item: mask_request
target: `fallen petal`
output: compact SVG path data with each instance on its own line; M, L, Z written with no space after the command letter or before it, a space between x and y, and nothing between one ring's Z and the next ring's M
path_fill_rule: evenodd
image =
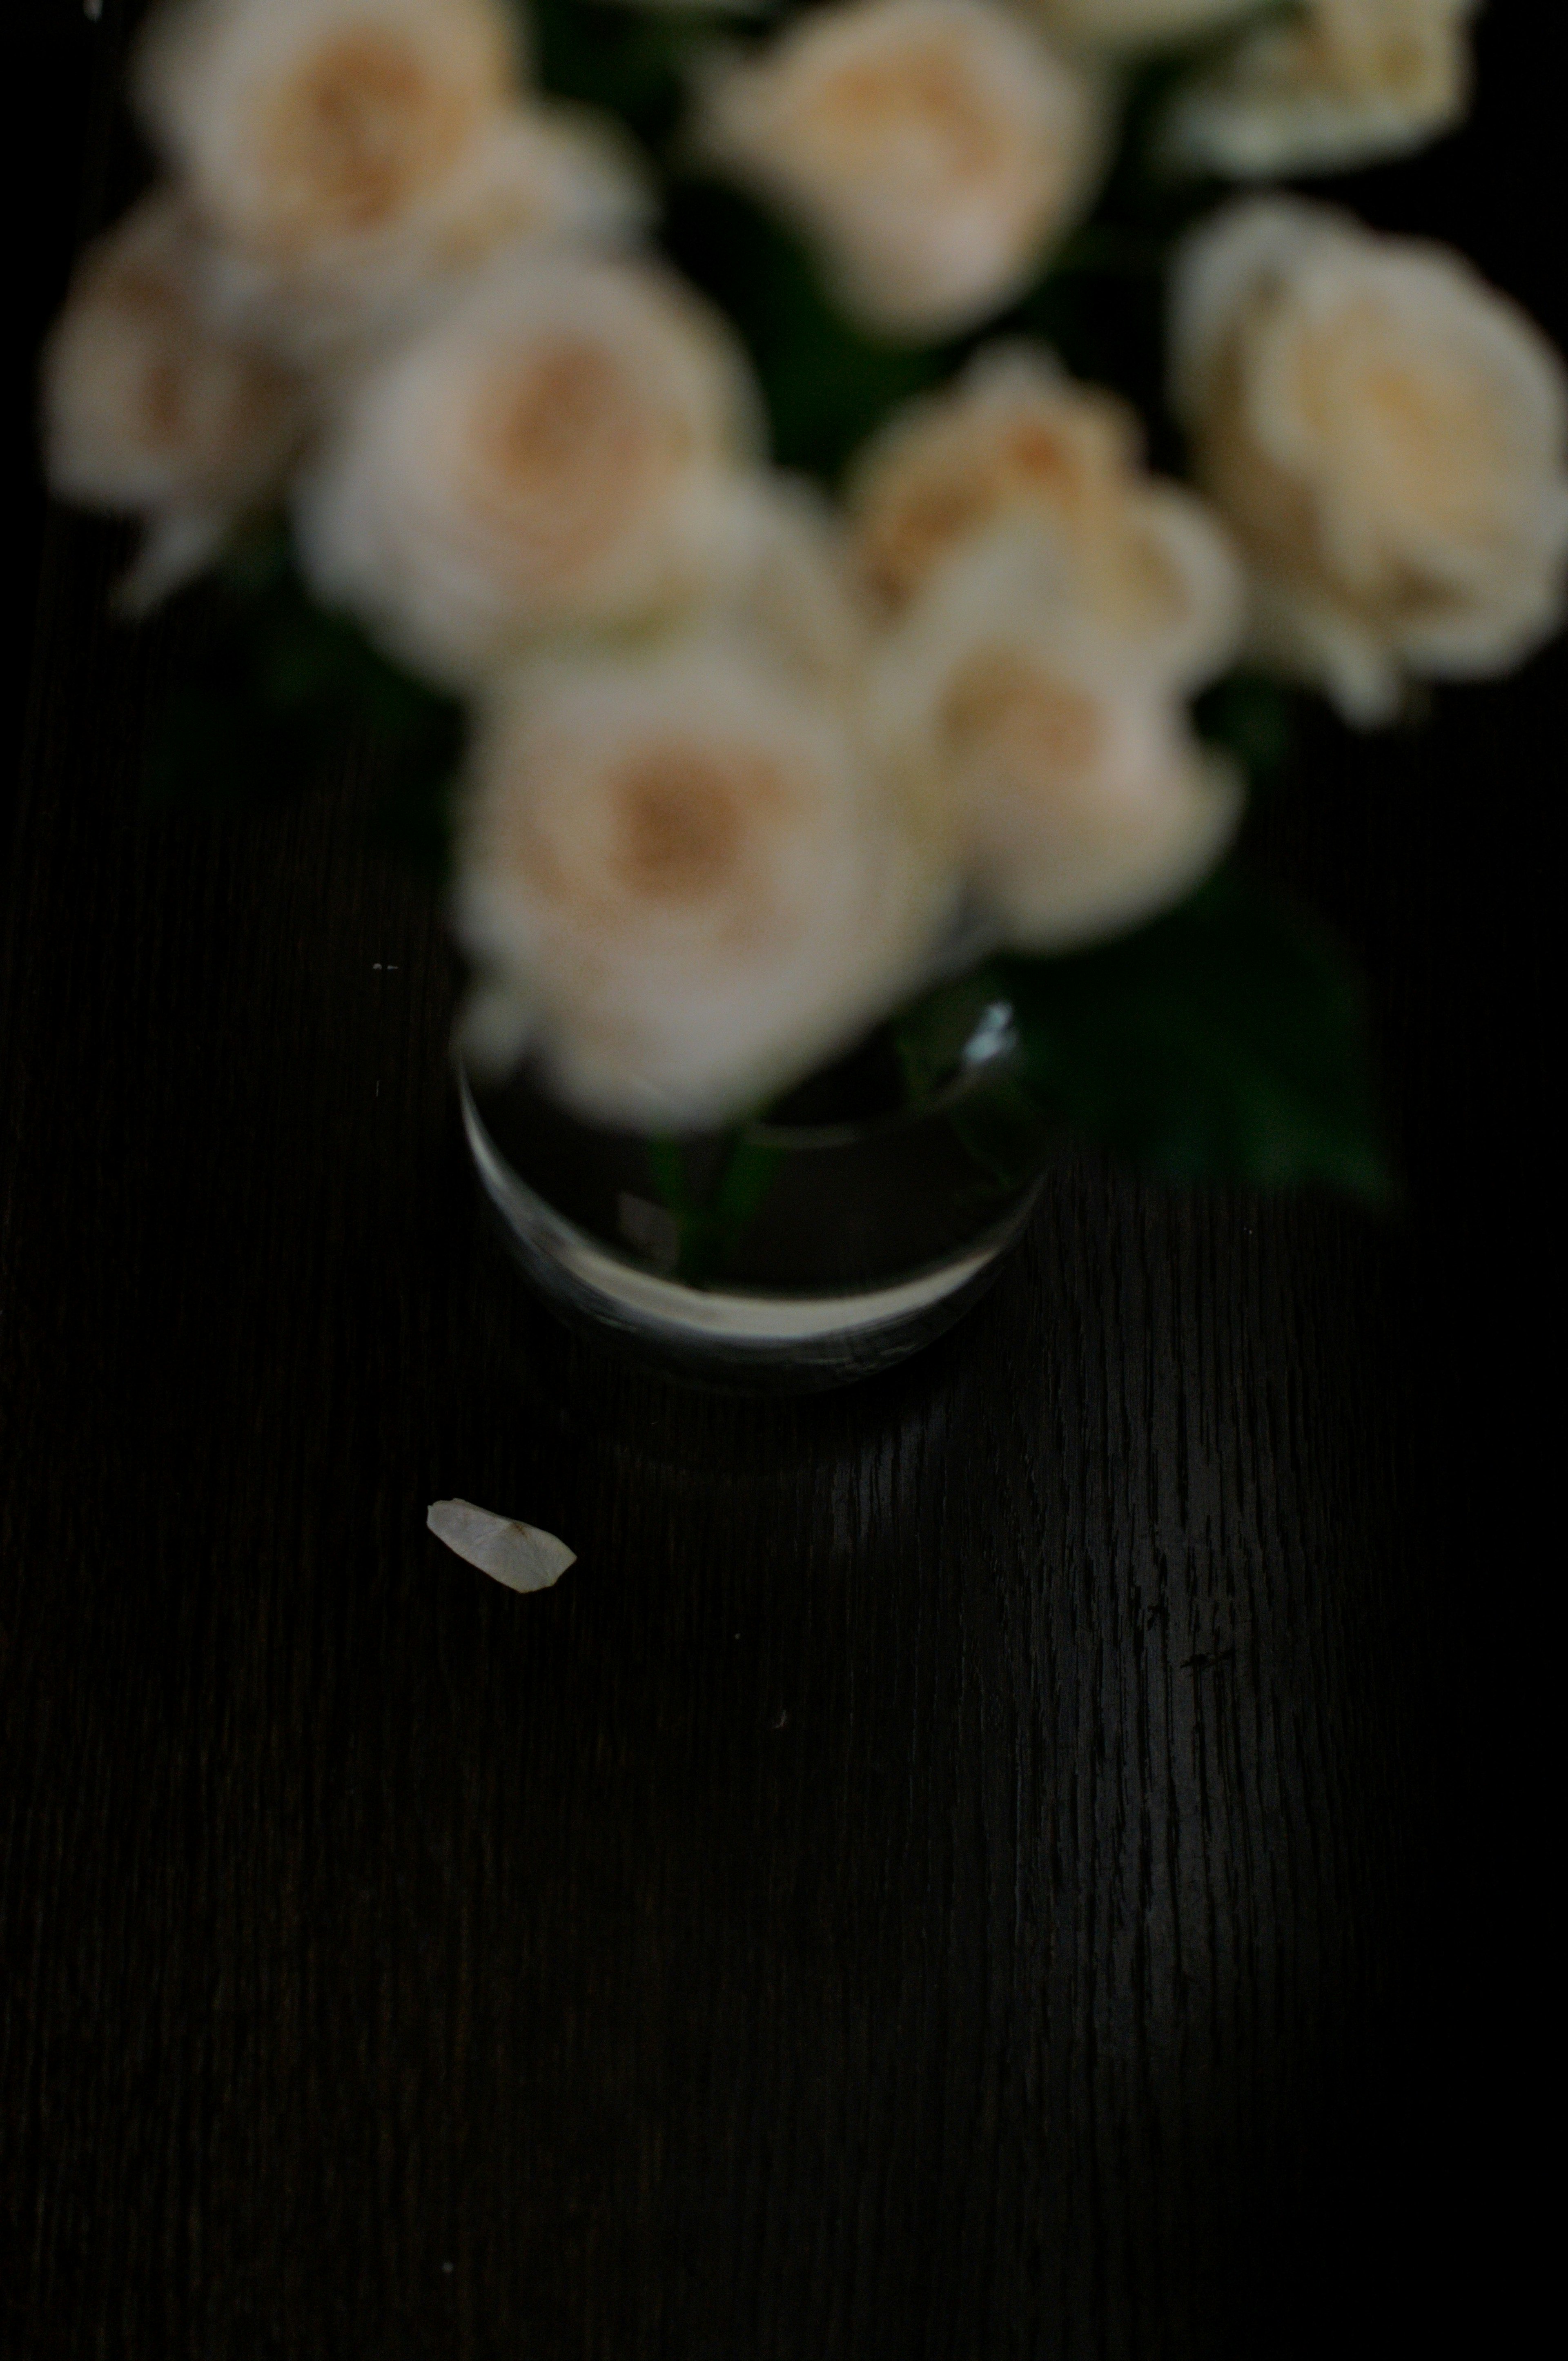
M461 1499L432 1502L427 1510L427 1528L454 1553L510 1589L523 1594L551 1587L576 1560L576 1554L556 1536L517 1521L508 1520Z

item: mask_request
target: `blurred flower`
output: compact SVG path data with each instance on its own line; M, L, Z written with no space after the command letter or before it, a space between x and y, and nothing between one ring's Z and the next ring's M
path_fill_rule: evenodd
M325 247L300 267L283 267L229 247L213 248L214 294L222 309L261 330L281 351L310 365L352 365L426 325L492 258L581 240L608 246L625 241L647 218L651 203L641 177L613 131L566 108L510 109L473 148L445 190L445 202L404 221L395 234L369 240L354 255Z
M938 568L1002 519L1025 521L1057 549L1052 595L1093 618L1097 631L1114 638L1125 660L1172 685L1190 686L1222 668L1239 640L1242 584L1225 533L1205 503L1179 486L1151 478L1139 467L1140 429L1135 414L1114 395L1073 382L1046 351L1023 346L984 348L953 387L906 406L862 453L850 489L857 554L866 577L887 606L901 609Z
M1235 203L1188 241L1173 286L1173 396L1190 428L1198 476L1238 534L1253 567L1253 637L1259 654L1326 688L1348 719L1370 725L1398 710L1402 674L1471 677L1507 670L1549 633L1559 620L1568 539L1568 384L1562 358L1529 320L1458 257L1435 245L1376 236L1340 213L1299 200L1261 198Z
M54 491L86 506L142 518L148 528L140 555L121 592L128 606L141 610L209 563L238 519L276 493L304 432L305 408L301 386L264 355L215 329L200 304L200 240L179 200L156 192L87 251L44 351L42 381L47 470Z
M1008 944L1037 952L1073 949L1135 924L1183 897L1221 858L1241 815L1242 787L1232 769L1193 739L1181 704L1164 684L1128 665L1115 642L1056 594L1049 547L1017 523L1003 523L973 543L943 568L887 639L869 694L871 740L893 777L927 804L949 841L949 856Z
M1163 143L1173 161L1241 179L1339 170L1414 149L1456 126L1467 107L1471 82L1468 26L1476 0L1307 0L1305 5L1284 20L1272 19L1245 35L1227 55L1179 92L1164 124Z
M872 329L913 337L952 334L989 315L1022 291L1091 197L1104 161L1108 109L1098 84L993 0L853 0L804 15L750 56L716 60L703 85L696 140L703 159L788 211L819 247L844 307Z
M497 121L515 95L516 66L508 16L492 0L162 0L142 37L136 61L136 92L142 118L168 161L184 173L195 203L214 230L238 245L286 263L335 240L353 242L399 221L441 189L478 136Z
M843 694L852 693L876 620L852 561L842 517L815 485L771 470L757 470L744 484L733 568L716 583L717 600L726 619L762 635L775 659L819 687Z
M712 1124L750 1109L889 1011L908 988L938 917L938 880L899 809L864 767L841 709L773 661L758 641L732 632L699 632L634 653L540 653L492 686L483 708L460 833L455 909L458 934L480 972L461 1035L471 1061L501 1071L532 1043L571 1103L598 1118L652 1128Z
M136 90L143 123L213 236L215 297L235 315L254 323L291 353L314 361L405 323L405 314L500 247L521 239L616 233L643 217L647 198L620 143L592 117L517 102L514 20L492 0L163 0L137 51Z
M1258 10L1267 0L1029 0L1030 11L1065 42L1121 52L1175 46L1208 35L1215 27Z
M526 261L481 282L432 330L356 385L295 500L302 564L319 595L353 611L414 668L459 685L475 679L529 638L567 629L658 621L729 575L745 523L738 488L755 435L749 379L723 329L682 286L650 265L562 256Z

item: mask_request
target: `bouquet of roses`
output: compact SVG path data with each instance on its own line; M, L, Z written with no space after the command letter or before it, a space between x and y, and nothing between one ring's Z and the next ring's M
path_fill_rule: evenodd
M136 51L133 102L163 177L83 260L45 358L47 459L60 493L145 523L123 598L137 612L208 571L209 631L164 760L288 776L355 728L379 735L401 796L443 842L452 924L473 969L459 1038L472 1070L500 1075L525 1059L590 1119L659 1132L732 1123L886 1023L917 1093L981 1005L1009 1008L1025 1085L1042 1112L1181 1169L1378 1185L1354 983L1311 927L1245 884L1228 859L1249 785L1305 689L1362 728L1397 717L1414 681L1497 674L1555 628L1568 550L1568 405L1562 361L1530 322L1449 250L1376 234L1319 199L1243 187L1397 155L1456 124L1468 99L1470 0L828 0L816 6L478 0L158 0Z

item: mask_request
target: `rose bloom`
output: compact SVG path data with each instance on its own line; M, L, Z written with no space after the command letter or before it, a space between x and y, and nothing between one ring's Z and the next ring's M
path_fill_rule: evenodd
M181 203L166 192L154 192L86 251L43 354L42 388L47 471L53 490L85 506L141 518L148 528L141 554L120 595L135 609L142 609L210 562L237 521L276 493L305 429L305 406L300 385L264 355L214 327L201 305L200 240Z
M1256 12L1267 0L1029 0L1030 11L1064 42L1118 52L1169 47L1199 39L1226 22Z
M820 250L838 297L852 315L873 330L908 338L948 335L984 318L1023 291L1092 196L1105 154L1107 110L1099 85L992 0L857 0L805 14L750 56L716 62L702 88L695 144L705 160L788 212Z
M525 261L480 283L433 329L357 384L296 495L295 512L303 568L321 598L352 610L401 659L443 682L468 684L526 641L560 630L657 622L706 592L732 566L740 529L740 466L756 441L750 380L723 328L680 283L648 265L561 256Z
M1025 528L1004 522L945 566L883 643L869 686L870 737L890 774L927 805L970 892L1005 944L1036 952L1069 950L1134 926L1183 897L1222 857L1240 818L1243 790L1232 768L1193 739L1183 707L1167 686L1127 665L1116 642L1097 632L1091 619L1053 597L1050 551Z
M459 831L455 914L457 934L480 972L460 1034L471 1063L498 1074L532 1047L562 1095L592 1117L644 1128L709 1126L751 1110L887 1013L908 989L940 917L940 874L920 850L905 813L865 767L839 705L814 694L749 633L694 632L634 653L540 653L493 684L483 704Z
M739 506L733 563L714 581L714 605L726 620L762 635L775 659L819 689L851 697L878 620L855 566L841 513L813 483L773 470L758 469L743 481Z
M1455 255L1435 245L1377 236L1337 212L1299 200L1260 198L1236 202L1187 242L1173 278L1173 398L1190 430L1197 476L1232 524L1252 566L1253 640L1259 655L1326 689L1348 719L1371 724L1397 712L1404 674L1474 677L1509 669L1559 621L1568 530L1568 383L1561 357L1523 314Z
M1214 513L1188 490L1142 473L1137 418L1116 396L1070 380L1047 352L1022 345L984 348L953 386L905 406L861 454L849 489L855 551L864 577L886 607L901 609L939 567L1003 520L1025 521L1060 550L1059 595L1095 615L1100 631L1117 637L1128 659L1172 685L1190 686L1221 669L1237 645L1241 617L1241 575Z
M317 361L402 324L410 310L499 248L521 239L614 233L643 217L646 196L610 132L571 111L519 104L514 21L494 0L163 0L138 49L134 84L143 124L214 236L214 292L232 313L255 323L291 354Z
M1308 0L1303 11L1283 21L1270 20L1245 36L1228 55L1179 93L1163 127L1166 152L1178 163L1241 179L1340 170L1413 150L1456 126L1467 109L1471 81L1468 26L1475 0Z

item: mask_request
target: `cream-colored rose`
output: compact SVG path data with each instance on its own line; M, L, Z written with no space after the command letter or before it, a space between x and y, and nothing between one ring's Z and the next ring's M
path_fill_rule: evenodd
M1091 198L1106 154L1107 106L1099 85L993 0L853 0L801 16L753 54L716 63L702 89L695 145L706 161L787 211L818 247L839 299L852 315L876 331L910 338L950 334L986 317L1021 292Z
M458 935L479 972L462 1036L469 1059L498 1071L532 1046L565 1098L597 1118L649 1128L710 1125L745 1111L850 1041L905 994L942 914L938 877L898 806L865 767L839 702L817 695L743 633L696 633L635 653L536 656L493 686L482 711L459 835L455 914Z
M1259 10L1268 0L1025 0L1029 11L1064 42L1119 53L1173 47L1207 36L1218 27Z
M572 109L536 106L510 110L474 145L444 190L444 198L350 252L332 246L281 269L267 258L215 242L211 249L210 288L214 307L304 367L333 371L354 368L428 325L491 262L530 249L626 244L652 210L646 185L616 134Z
M740 357L719 324L680 284L650 265L556 256L522 263L479 285L433 329L356 385L295 498L302 561L318 595L356 613L397 655L437 679L469 684L530 639L568 630L662 621L729 577L741 531L741 467L756 440L751 387Z
M1164 124L1163 145L1173 162L1240 179L1337 170L1410 151L1455 126L1467 110L1471 82L1468 27L1476 0L1306 0L1299 9L1282 20L1272 19L1246 33L1232 51L1178 93Z
M773 658L816 686L842 696L852 695L879 619L853 564L842 515L813 484L773 470L758 469L741 487L733 565L715 583L715 607L723 619L756 635L767 644Z
M493 0L162 0L141 38L135 64L135 91L143 122L168 162L183 175L194 203L214 231L240 247L288 263L337 240L351 245L399 220L436 196L479 137L498 121L517 95L517 62L509 16Z
M1052 596L1050 553L1015 522L995 526L946 566L887 638L867 693L871 741L889 775L927 807L970 894L1009 945L1036 951L1066 950L1127 928L1181 898L1221 858L1239 818L1242 796L1234 774L1192 738L1183 706L1166 686L1127 667L1114 642Z
M392 332L493 253L521 241L617 234L644 218L648 198L623 147L604 126L574 111L519 103L513 18L493 0L164 0L137 52L136 85L143 123L214 236L214 293L227 312L263 331L291 355L322 361Z
M1506 671L1552 631L1561 616L1568 526L1568 378L1561 357L1529 320L1456 255L1434 245L1377 236L1336 211L1299 200L1261 198L1236 202L1187 242L1173 277L1173 397L1189 427L1198 478L1227 518L1252 566L1252 634L1258 655L1324 687L1349 719L1370 725L1398 711L1403 675L1476 676Z
M938 395L908 404L861 454L849 491L856 555L865 577L887 608L901 609L938 567L1002 520L1024 521L1057 550L1056 593L1123 648L1124 660L1172 685L1190 686L1223 668L1240 639L1240 573L1218 520L1194 494L1141 471L1137 419L1115 396L1072 381L1043 349L1007 346L982 349L961 378Z
M85 506L141 518L148 528L143 549L120 595L132 609L142 609L209 563L238 520L275 494L305 432L305 401L298 382L255 349L214 328L201 303L201 243L180 200L159 192L138 204L84 256L44 352L42 379L46 465L53 490Z

